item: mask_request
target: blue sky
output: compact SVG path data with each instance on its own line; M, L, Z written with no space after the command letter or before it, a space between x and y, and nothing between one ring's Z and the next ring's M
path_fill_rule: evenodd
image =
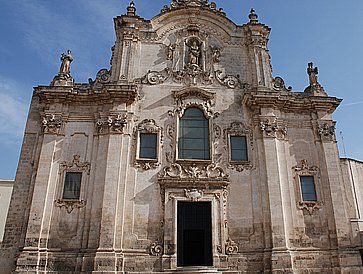
M110 49L114 42L113 17L124 13L129 1L119 0L10 0L0 0L1 11L0 24L0 59L0 178L14 178L29 104L34 86L41 85L48 85L58 70L60 54L68 49L72 50L75 60L72 64L72 73L77 82L86 82L89 77L94 78L99 69L109 67ZM344 98L343 102L333 117L338 121L337 132L340 148L341 142L338 132L343 131L348 156L363 160L363 132L360 119L363 115L363 92L361 83L363 58L362 44L363 40L363 0L303 0L227 0L216 1L219 7L223 7L230 19L240 25L248 21L248 14L251 7L255 8L260 20L272 28L269 46L275 76L282 76L286 83L298 91L304 90L308 83L306 68L308 62L313 61L319 68L319 80L329 95ZM159 12L164 4L169 4L171 0L135 0L138 15L150 19Z

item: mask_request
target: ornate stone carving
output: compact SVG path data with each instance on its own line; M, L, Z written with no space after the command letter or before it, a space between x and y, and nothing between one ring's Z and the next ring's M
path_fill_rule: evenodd
M226 242L225 251L227 255L231 255L239 253L238 252L238 245L230 238L228 238Z
M217 46L211 46L212 58L213 63L219 63L220 61L221 53L221 49Z
M92 81L91 77L89 80L89 83L94 85L101 84L105 84L110 82L111 78L111 71L106 69L102 69L97 73L95 81Z
M60 132L63 126L63 118L61 114L45 114L42 119L43 132L46 134L56 134L56 135L60 134Z
M310 215L312 215L322 207L322 203L320 202L304 202L300 201L299 203L298 201L298 208L302 210L306 210L309 214Z
M147 74L141 79L141 83L145 84L156 85L164 83L171 75L171 70L168 68L163 69L165 70L159 71L151 71L149 70Z
M163 255L163 249L162 244L159 243L159 242L155 242L150 245L149 250L150 255L155 256L159 256Z
M260 123L260 128L262 132L264 137L268 138L272 138L285 139L287 135L287 128L286 126L279 123L275 117L268 117L270 118L263 119Z
M109 133L122 134L124 133L124 130L127 124L127 115L125 114L113 114L115 115L110 115L105 119L99 119L96 123L97 128L99 134L104 133L107 128Z
M331 121L328 121L324 122L320 122L318 125L318 133L320 137L321 141L325 142L329 142L336 141L335 130L335 122Z
M225 86L228 88L233 89L240 88L244 88L248 85L246 84L242 84L239 78L239 75L235 76L231 75L224 75L222 71L218 70L216 71L215 72L215 77L220 84Z
M159 167L161 163L160 162L160 150L164 140L163 131L162 127L157 126L155 120L151 119L146 119L137 125L137 126L134 130L133 138L135 144L139 142L140 138L140 133L148 133L157 134L157 157L154 161L154 159L141 159L138 157L136 157L134 163L135 167L147 170L153 169ZM138 151L135 152L135 155L138 155L139 151L139 144L138 146L134 146Z
M211 11L223 16L227 16L226 15L222 8L218 9L215 2L209 3L208 2L210 1L206 0L172 0L170 6L170 8L168 5L164 5L160 13L164 13L172 10L177 9L188 7L198 7L211 10Z
M283 91L288 92L292 91L292 87L290 86L287 88L286 89L285 82L283 79L284 78L279 77L275 77L273 80L273 89L277 91Z
M63 206L66 210L68 214L73 213L71 212L75 209L79 209L85 207L86 203L84 200L67 200L59 199L55 200L55 206L62 208Z
M310 166L309 167L308 162L306 159L302 159L304 160L301 160L300 165L294 166L293 168L298 175L314 175L318 173L319 169L317 166Z
M184 179L188 178L193 179L220 179L227 180L229 177L222 168L217 166L216 164L212 163L206 166L201 164L188 164L182 165L178 163L175 163L170 166L164 168L162 172L158 173L160 178L175 178Z
M194 189L186 189L184 190L185 194L185 198L186 197L189 199L194 202L197 201L203 197L203 192L202 190Z
M89 174L90 170L90 163L88 162L81 162L80 160L80 156L78 155L74 155L73 158L72 162L70 162L64 161L60 163L60 170L61 172L65 171L74 172L86 172L86 174Z
M305 210L311 215L322 207L323 203L320 198L321 197L320 192L320 185L317 184L317 180L319 173L319 168L316 166L310 166L307 161L308 160L305 159L301 160L300 164L293 167L293 169L295 172L295 185L297 201L297 207L302 210ZM318 200L316 201L303 201L302 198L300 183L300 176L314 176L314 180L316 193Z

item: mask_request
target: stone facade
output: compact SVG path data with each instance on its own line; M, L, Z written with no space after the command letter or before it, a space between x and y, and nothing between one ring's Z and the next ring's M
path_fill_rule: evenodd
M14 181L10 180L2 180L0 178L0 228L0 242L2 242L6 220L10 203L11 196L13 187Z
M100 70L95 79L83 84L75 83L69 70L74 57L70 51L62 55L60 72L49 85L35 88L30 110L0 258L0 273L149 273L155 272L286 273L363 273L359 250L360 241L356 223L350 223L349 202L345 194L332 114L342 100L327 95L317 78L318 69L308 65L309 85L304 92L295 92L279 77L273 77L267 44L270 28L260 22L255 12L251 10L248 23L238 26L228 19L223 11L207 1L173 0L170 6L164 6L160 14L149 21L139 17L132 1L127 9L127 14L115 18L116 43L112 49L111 68ZM178 209L183 202L210 204L212 264L208 267L184 268L179 263ZM208 120L210 156L207 160L181 160L178 153L179 122L189 107L200 109ZM67 172L76 172L82 175L79 199L67 200L62 197ZM157 134L156 159L143 159L139 157L141 133ZM232 161L230 136L246 137L248 157L246 161ZM317 199L313 202L303 201L299 179L302 175L314 178Z

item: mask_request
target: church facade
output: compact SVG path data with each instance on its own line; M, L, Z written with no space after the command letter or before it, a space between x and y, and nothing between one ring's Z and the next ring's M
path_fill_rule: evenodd
M132 1L127 9L127 13L114 19L116 42L112 49L111 68L99 70L95 79L85 83L75 83L70 71L73 56L70 51L62 55L60 71L49 86L38 86L34 90L0 256L0 273L175 273L363 273L360 250L359 222L351 222L353 210L346 194L335 134L335 123L331 116L342 100L328 95L318 81L318 69L310 63L307 70L310 85L302 92L293 91L281 77L273 77L268 48L270 28L260 22L254 10L250 12L248 22L240 27L227 18L225 12L206 0L173 0L171 4L163 7L159 15L150 20L139 17Z

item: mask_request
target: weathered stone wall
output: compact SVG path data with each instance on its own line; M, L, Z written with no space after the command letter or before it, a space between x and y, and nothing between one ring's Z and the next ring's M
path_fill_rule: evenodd
M4 235L4 230L7 216L10 203L11 197L14 181L12 180L0 180L0 209L1 207L0 216L0 241L1 243Z

